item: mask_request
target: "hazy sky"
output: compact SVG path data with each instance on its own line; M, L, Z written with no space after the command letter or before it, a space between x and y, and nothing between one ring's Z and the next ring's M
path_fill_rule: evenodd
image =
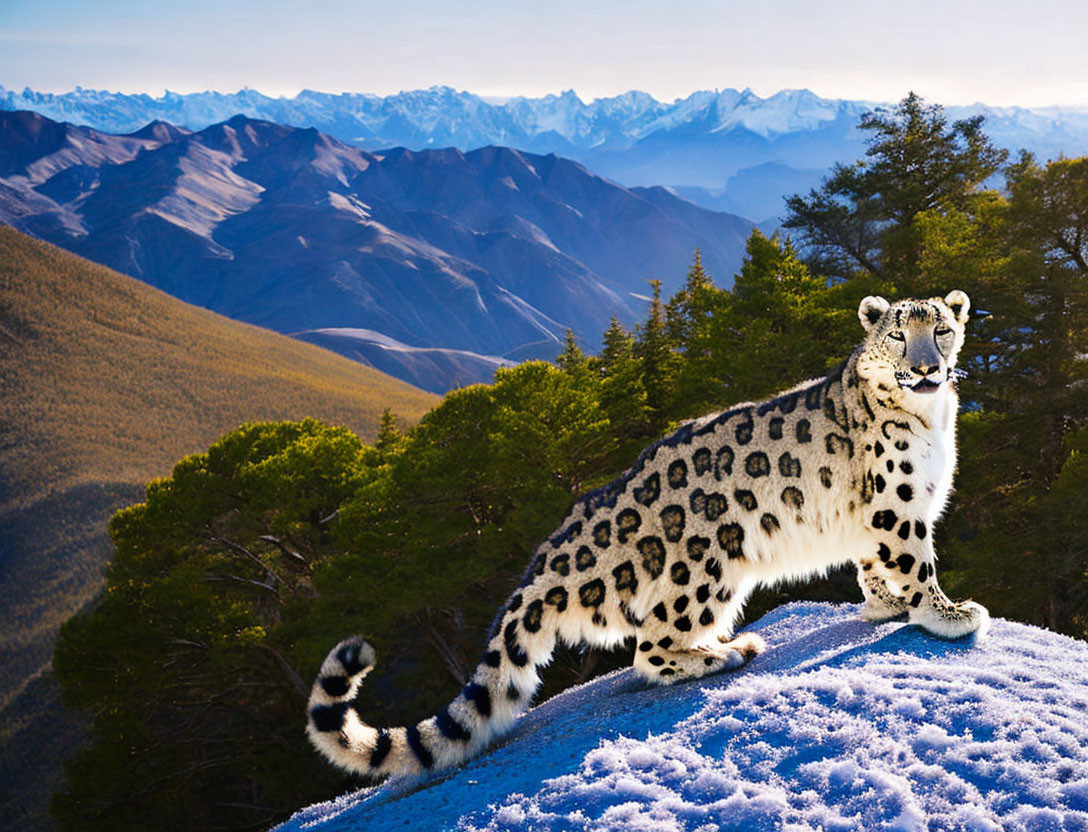
M443 84L491 96L547 94L573 88L586 100L640 88L665 101L702 89L746 86L765 96L783 88L806 87L823 96L892 101L913 89L936 103L1088 104L1088 3L1083 0L865 0L671 0L665 3L642 0L410 0L371 2L270 0L0 0L0 86L62 92L77 86L132 92L235 90L247 86L275 96L304 89L384 93Z

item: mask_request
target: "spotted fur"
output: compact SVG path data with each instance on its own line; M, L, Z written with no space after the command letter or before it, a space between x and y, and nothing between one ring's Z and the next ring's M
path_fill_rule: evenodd
M633 638L636 670L651 682L670 683L738 667L765 648L757 634L732 634L746 598L754 586L813 576L841 563L854 562L865 601L861 616L874 621L901 614L935 635L953 638L986 629L988 613L974 602L951 602L937 585L931 529L945 507L955 464L955 362L963 341L969 300L956 290L943 299L888 301L868 296L858 308L866 336L848 360L825 377L808 381L773 398L695 420L647 449L633 467L617 481L577 500L555 534L539 546L521 585L498 614L482 658L467 685L442 712L409 727L375 728L366 723L354 704L359 684L374 664L374 650L359 636L342 641L325 659L309 701L308 734L317 748L338 767L375 776L415 773L452 766L482 749L526 708L539 684L538 669L549 661L557 641L608 648Z

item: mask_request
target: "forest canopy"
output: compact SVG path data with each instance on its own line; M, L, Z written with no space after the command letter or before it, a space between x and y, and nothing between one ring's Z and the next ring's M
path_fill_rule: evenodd
M64 829L260 828L347 785L309 750L302 731L307 688L328 648L347 633L364 632L378 649L379 669L363 691L361 707L376 724L419 720L447 702L471 672L492 617L521 574L536 543L553 529L576 496L621 474L646 444L680 421L767 395L841 362L861 336L855 309L864 295L929 296L963 288L981 313L972 322L961 363L970 373L961 384L960 461L956 494L936 539L947 590L987 604L992 613L1088 638L1088 378L1088 159L1009 160L988 141L979 120L948 124L941 109L910 95L892 110L872 113L859 125L871 137L865 159L836 167L820 188L788 200L787 237L751 233L743 267L729 290L717 286L695 254L681 291L664 300L656 281L646 318L630 332L613 320L599 355L587 355L571 336L554 363L530 362L498 372L494 383L455 390L410 429L387 411L375 446L365 445L348 430L314 421L243 425L148 486L146 501L117 513L109 529L117 549L101 603L65 625L54 659L67 704L94 714L93 742L70 763L53 811ZM545 674L544 696L629 660L626 656L566 650ZM752 617L791 597L858 601L853 575L843 571L815 587L766 589L748 604Z

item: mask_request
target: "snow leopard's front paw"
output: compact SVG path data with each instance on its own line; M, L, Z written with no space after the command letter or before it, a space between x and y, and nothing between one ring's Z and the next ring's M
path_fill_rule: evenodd
M909 618L910 623L918 625L933 635L947 639L958 639L975 633L979 639L985 636L990 624L990 617L986 608L974 601L963 601L937 607L933 606L920 607L911 611Z

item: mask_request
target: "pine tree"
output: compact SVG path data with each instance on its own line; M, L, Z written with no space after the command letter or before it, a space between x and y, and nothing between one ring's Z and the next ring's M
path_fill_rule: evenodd
M382 413L378 434L376 439L375 446L378 450L387 453L394 449L403 438L403 434L399 428L396 417L388 407Z
M916 216L927 211L966 210L984 182L1002 167L1008 152L995 148L982 132L983 116L957 121L949 127L940 105L927 105L913 91L890 112L877 110L862 117L858 127L870 133L866 158L848 166L837 164L819 189L812 190L807 197L795 195L787 199L788 217L783 225L800 230L805 247L810 251L814 271L838 278L848 278L860 273L890 279L911 293L919 255L919 240L913 224Z
M602 351L600 357L601 372L607 377L615 374L617 368L623 360L632 358L633 338L613 315L609 326L602 338Z
M729 380L731 400L761 398L801 379L818 375L828 369L828 361L842 360L856 341L856 314L848 307L857 303L844 297L841 287L829 288L823 279L813 276L788 240L782 241L776 236L768 238L755 228L747 241L745 260L734 284L729 307L718 323L721 334L716 358L712 365L720 376Z
M602 376L600 396L601 406L608 415L614 436L624 444L621 454L631 442L639 444L652 433L649 408L643 379L641 362L634 355L634 339L613 316L608 330L604 333L602 350L598 365Z
M708 295L712 294L716 288L701 264L701 255L698 247L695 252L693 262L687 273L683 287L667 302L665 309L666 327L670 340L682 350L686 352L689 346L697 337L697 331L704 318L708 313Z
M672 416L673 390L679 362L669 338L666 326L664 306L661 299L661 280L654 279L649 281L652 288L652 301L646 321L637 328L634 346L634 354L639 362L652 422L658 430L669 422Z
M555 364L567 373L575 374L585 369L587 365L587 356L578 345L572 330L568 328L566 332L564 351L555 359Z
M1004 308L1006 348L990 377L1009 389L1006 409L1012 413L1031 413L1032 431L1037 434L1035 465L1043 467L1047 481L1054 479L1064 463L1066 435L1088 421L1088 307L1088 159L1053 161L1042 169L1028 153L1008 170L1007 259L998 277L1014 291L1016 303Z
M683 287L666 305L666 329L670 343L682 357L677 370L674 386L674 417L694 416L722 407L725 401L726 387L714 372L713 357L718 350L721 335L719 323L726 316L731 300L729 293L717 287L703 268L698 248Z
M303 762L310 753L295 721L313 669L300 673L296 640L314 632L312 575L328 555L329 515L371 478L363 443L346 429L308 421L274 424L247 424L223 437L206 452L179 461L170 477L149 483L146 502L122 510L111 519L110 534L117 550L109 570L105 592L94 608L69 620L61 630L53 663L68 706L92 712L95 724L88 743L66 767L65 780L51 807L59 828L80 830L221 828L248 829L281 821L303 801L329 792L339 778ZM331 626L320 640L335 640Z

